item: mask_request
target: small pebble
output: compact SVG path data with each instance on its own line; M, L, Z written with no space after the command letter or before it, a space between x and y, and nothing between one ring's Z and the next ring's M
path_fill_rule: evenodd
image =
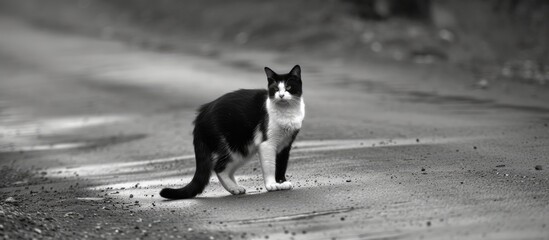
M5 199L5 202L8 203L13 203L11 204L16 203L17 203L17 199L16 201L13 197L7 197L9 198Z
M351 180L349 179L347 179L346 182L351 182Z
M542 170L543 169L542 165L536 165L535 168L535 170Z
M130 194L129 198L133 198L135 196L132 194Z
M426 221L428 222L426 223L429 228L431 226L431 222L430 221Z
M69 217L76 216L80 215L80 214L73 212L68 212L64 214L64 217Z

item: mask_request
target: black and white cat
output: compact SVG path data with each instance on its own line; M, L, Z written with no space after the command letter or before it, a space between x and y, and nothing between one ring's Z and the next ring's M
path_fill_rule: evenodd
M292 184L286 180L285 175L292 143L300 130L305 114L305 107L302 95L301 67L297 65L287 74L278 74L269 68L265 67L268 83L268 89L243 89L228 93L211 102L200 107L197 117L194 122L193 141L196 159L196 172L191 182L184 187L177 189L165 188L159 193L162 197L170 199L180 199L191 198L202 192L208 183L212 170L216 173L220 182L225 189L233 194L244 194L247 190L238 184L234 176L235 171L259 153L265 186L268 191L287 190L292 188Z

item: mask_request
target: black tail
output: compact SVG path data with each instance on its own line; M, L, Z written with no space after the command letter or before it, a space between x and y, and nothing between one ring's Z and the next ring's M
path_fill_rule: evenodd
M196 138L195 137L194 142L196 162L196 169L195 174L191 182L184 187L179 189L165 188L161 190L160 195L165 198L172 199L183 199L192 198L201 193L209 182L210 176L211 176L212 166L211 152L209 150L204 144L203 142Z

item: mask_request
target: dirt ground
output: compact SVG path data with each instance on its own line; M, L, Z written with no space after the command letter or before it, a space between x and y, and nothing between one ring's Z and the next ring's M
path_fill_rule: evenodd
M221 48L213 55L197 53L193 47L201 44L190 40L187 46L177 50L148 49L118 40L95 38L86 35L41 27L12 18L2 18L0 22L0 159L1 171L0 236L6 239L59 238L156 239L162 238L213 239L547 239L549 235L549 178L547 172L549 165L549 97L545 88L513 82L486 87L480 86L473 75L443 64L419 64L379 60L352 61L264 51ZM238 173L238 180L249 190L245 196L230 196L214 178L205 193L194 199L166 202L157 195L164 186L182 186L192 177L194 164L191 139L192 121L197 107L223 93L240 88L262 88L266 83L262 68L267 65L281 72L296 64L302 64L307 117L292 153L288 173L295 187L292 191L267 192L263 189L259 162L252 162Z

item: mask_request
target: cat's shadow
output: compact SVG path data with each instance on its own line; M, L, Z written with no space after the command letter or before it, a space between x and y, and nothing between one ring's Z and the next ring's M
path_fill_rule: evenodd
M264 201L285 199L292 198L301 198L300 195L303 195L304 192L298 189L291 189L293 190L275 191L271 192L259 191L255 190L239 195L232 195L227 192L227 195L219 196L199 196L194 198L188 199L164 199L163 202L182 201L196 201L202 203L213 203L220 202L227 203L236 202L234 203L241 202L245 198L247 202L252 201Z

